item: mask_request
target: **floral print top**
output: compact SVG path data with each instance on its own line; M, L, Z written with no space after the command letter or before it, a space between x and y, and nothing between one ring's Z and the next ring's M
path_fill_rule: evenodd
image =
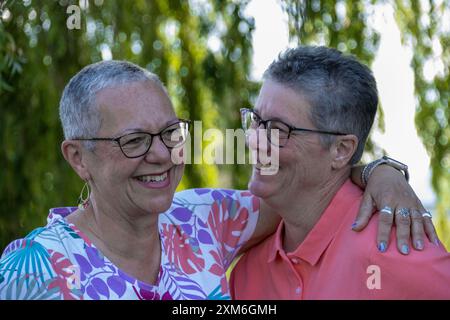
M0 300L11 299L166 299L230 299L229 289L225 273L238 252L239 248L248 241L255 229L259 211L259 201L250 192L220 189L193 189L176 193L171 208L166 212L159 215L159 229L162 251L160 270L156 284L147 284L136 279L119 269L92 244L86 236L72 224L68 223L64 217L74 211L77 207L51 208L47 226L36 229L23 239L15 240L4 250L0 263Z

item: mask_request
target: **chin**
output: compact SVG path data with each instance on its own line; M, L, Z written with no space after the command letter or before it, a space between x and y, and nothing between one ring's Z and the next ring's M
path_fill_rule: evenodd
M249 186L249 191L254 195L259 197L263 199L271 197L275 192L276 191L273 185L269 183L260 181L255 181L252 177L252 179L249 183L248 188Z
M170 207L172 205L170 204L166 205L151 205L146 208L148 208L147 211L153 214L158 214L166 212Z
M171 197L167 196L159 197L155 197L151 199L151 202L146 205L147 210L151 212L152 213L162 213L166 211L171 207L173 198L173 194Z

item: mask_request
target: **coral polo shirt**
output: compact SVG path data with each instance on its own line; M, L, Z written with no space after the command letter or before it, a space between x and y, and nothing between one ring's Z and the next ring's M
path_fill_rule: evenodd
M249 250L239 261L233 270L230 281L232 297L236 299L419 299L450 299L450 255L442 245L438 246L426 241L422 253L413 249L407 257L399 253L395 243L395 230L392 231L389 249L384 253L379 252L376 246L376 240L378 219L371 219L368 226L363 231L358 233L351 230L351 226L356 218L362 197L362 191L348 179L341 187L314 227L294 252L284 252L282 242L284 226L282 221L276 233L257 246Z

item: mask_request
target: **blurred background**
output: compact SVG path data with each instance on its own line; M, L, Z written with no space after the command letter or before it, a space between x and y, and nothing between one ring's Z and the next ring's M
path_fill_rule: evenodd
M76 1L60 0L0 0L0 159L0 249L4 248L11 240L25 235L34 228L44 225L49 207L76 205L82 183L62 157L60 147L63 135L58 116L58 104L64 86L73 75L86 65L100 60L125 59L138 64L159 75L165 84L180 117L203 121L203 127L236 128L240 127L239 108L253 105L260 86L263 71L282 50L299 44L326 45L354 55L372 68L378 83L380 99L380 108L363 160L367 162L386 154L408 164L411 171L411 185L432 214L441 239L450 250L450 108L449 72L450 58L450 0L362 0L356 1L302 0L89 0ZM188 165L179 190L194 187L223 187L245 189L250 170L248 165Z

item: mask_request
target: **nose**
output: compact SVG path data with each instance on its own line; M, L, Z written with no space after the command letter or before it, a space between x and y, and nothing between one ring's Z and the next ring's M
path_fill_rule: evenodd
M170 161L170 151L165 145L162 141L160 136L156 136L152 138L154 139L153 140L149 150L145 156L145 160L150 163L164 163L168 161Z
M267 132L264 127L260 126L257 130L248 130L247 135L247 139L249 148L253 155L256 156L258 161L263 163L267 163L267 158L270 154L271 150L270 143L267 138Z

